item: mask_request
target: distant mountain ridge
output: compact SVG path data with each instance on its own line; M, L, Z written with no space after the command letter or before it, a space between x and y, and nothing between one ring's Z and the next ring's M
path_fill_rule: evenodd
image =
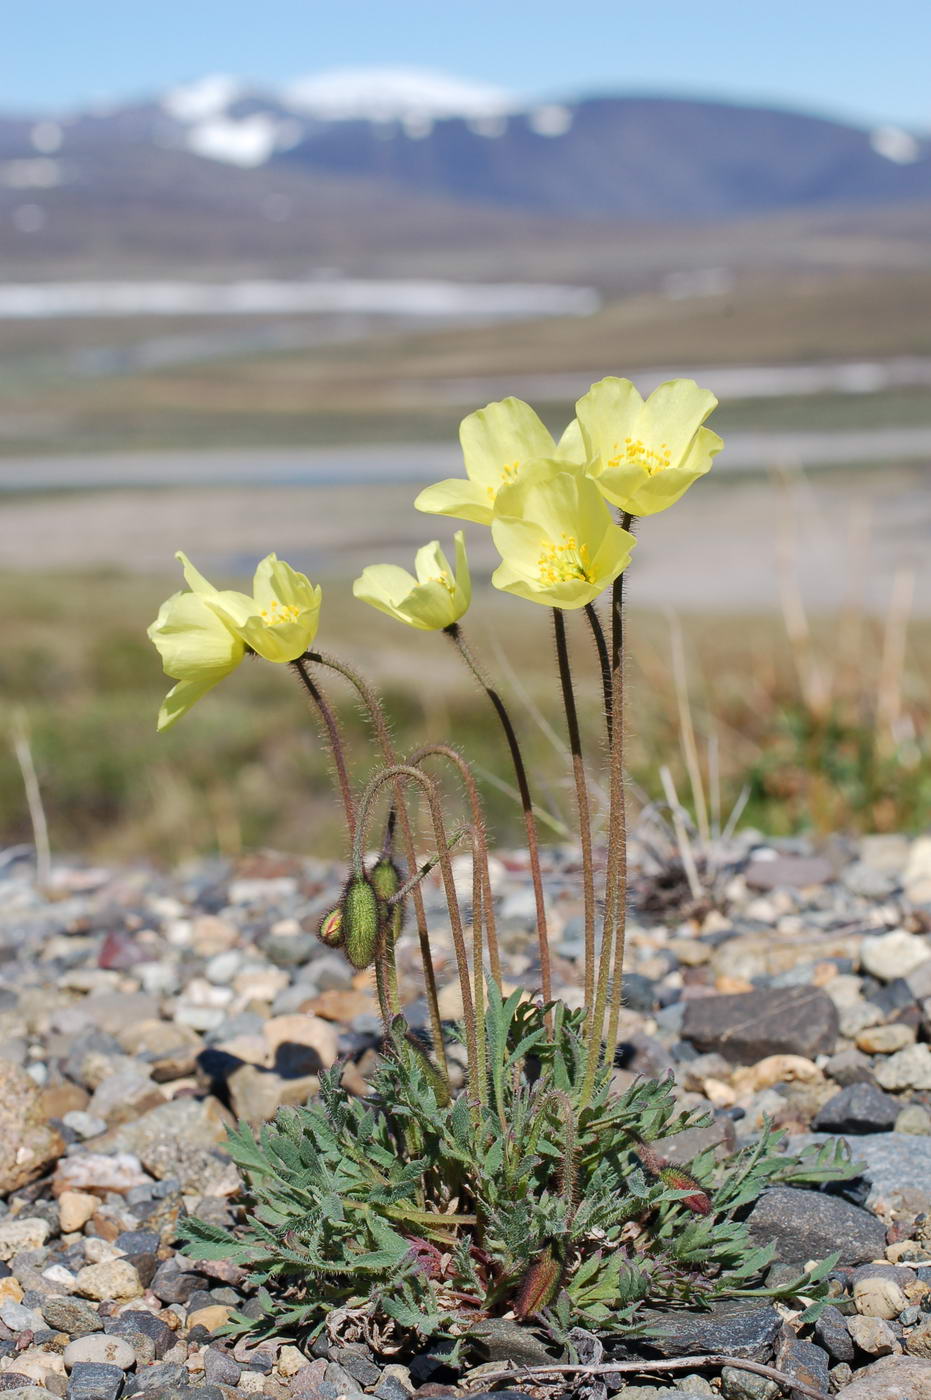
M307 257L325 256L334 239L317 237L321 219L331 233L342 221L377 249L380 219L400 240L408 223L426 244L447 239L458 208L493 237L495 228L533 226L536 221L656 225L716 223L796 211L873 210L931 203L931 141L893 127L870 131L813 115L764 107L658 96L589 96L563 101L528 100L491 86L413 70L362 70L322 74L269 91L219 74L166 92L153 100L67 116L0 118L0 254L20 255L27 236L40 257L44 243L63 252L85 246L91 233L67 235L76 224L103 238L99 208L115 246L158 244L153 226L171 217L162 234L180 256L188 245L199 257L239 236L224 225L236 217L267 230L270 254L279 246L300 255L300 230L285 238L274 226L305 220ZM263 243L259 234L243 238L243 251Z

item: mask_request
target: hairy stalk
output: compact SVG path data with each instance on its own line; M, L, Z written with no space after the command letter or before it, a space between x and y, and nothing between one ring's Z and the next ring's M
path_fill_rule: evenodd
M601 674L605 716L607 742L610 747L612 739L613 727L612 702L612 681L611 666L605 634L600 618L594 604L588 604L584 609L590 625L597 652Z
M409 756L408 761L414 766L419 766L424 758L431 756L444 757L457 768L465 787L470 807L472 824L479 847L480 866L483 884L483 904L485 937L491 972L494 979L500 988L501 980L500 956L492 897L488 859L487 832L483 809L476 782L470 765L453 746L441 743L436 743L422 746Z
M589 1103L600 1058L602 1036L613 959L614 980L606 1051L608 1062L612 1064L621 1004L627 892L626 812L624 785L624 755L623 626L624 572L615 579L612 589L611 701L612 737L609 754L609 816L602 946L600 953L594 1011L590 1024L587 1062L580 1102L582 1108ZM630 530L632 517L624 513L620 522L623 529Z
M566 634L565 618L561 609L553 608L553 614L557 659L569 740L578 811L583 873L584 935L585 958L584 967L584 998L587 1015L591 1016L594 991L595 934L595 899L590 810L588 790L582 754L581 741Z
M310 651L305 654L306 659L336 671L353 685L364 705L374 730L386 765L390 767L397 765L398 759L382 704L377 694L360 673L343 661L326 653ZM428 930L421 888L417 882L412 888L411 893L415 916L434 1051L444 1074L448 1076L448 1065L438 1000L438 992L430 947ZM398 814L408 869L413 872L418 864L412 826L404 797L403 782L398 778L394 792L394 809Z
M370 781L361 799L358 823L353 849L353 867L360 870L366 830L373 803L383 785L395 779L412 779L420 785L426 797L432 822L449 914L454 949L462 997L465 1038L468 1062L467 1083L470 1099L474 1089L479 1104L484 1102L486 1085L475 1078L477 1060L476 1047L476 1021L467 950L450 857L441 803L435 782L420 769L410 765L398 764L384 770Z
M291 663L307 692L316 705L327 732L329 745L343 804L350 843L354 841L356 826L355 808L346 765L344 748L335 715L326 698L308 671L305 660L302 656Z
M501 697L485 676L478 662L466 644L457 622L444 629L454 643L474 676L492 704L501 723L510 752L522 806L535 899L539 955L541 967L541 985L543 1001L548 1004L552 999L551 968L543 888L539 857L539 844L531 794L523 757L510 715Z

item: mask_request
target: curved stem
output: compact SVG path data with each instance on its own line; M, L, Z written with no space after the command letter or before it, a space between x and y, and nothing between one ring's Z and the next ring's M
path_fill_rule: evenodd
M345 754L335 715L328 701L307 670L305 660L301 657L290 663L318 709L326 729L332 758L343 803L350 843L354 842L356 826L355 808L345 760Z
M429 807L444 885L463 1004L463 1016L468 1065L468 1088L477 1092L479 1104L485 1100L485 1084L474 1080L477 1062L476 1045L476 1021L467 952L441 805L435 782L420 769L407 764L397 764L375 775L368 785L360 802L358 826L354 848L356 854L363 848L365 833L374 800L383 785L395 779L412 779L422 787Z
M577 801L583 872L584 932L585 959L584 966L584 997L587 1014L591 1017L594 992L595 939L595 906L590 809L588 790L582 754L580 733L566 635L565 616L559 608L553 608L553 615L557 658L567 726Z
M423 759L432 755L445 758L456 767L462 779L469 801L472 823L479 846L479 856L483 887L483 903L485 936L492 976L500 988L501 980L500 956L494 911L488 860L487 831L483 809L476 782L470 765L453 746L441 743L436 743L422 746L409 756L408 762L418 767Z
M503 729L510 753L521 800L535 900L539 955L541 967L541 987L544 1004L552 1001L552 983L545 903L539 857L539 844L532 800L523 757L513 724L502 698L486 678L471 650L466 646L458 622L444 629L451 638L474 676L494 707Z
M591 629L597 652L601 674L605 716L607 740L609 747L612 740L613 726L612 703L612 676L607 644L600 618L594 604L587 604L585 610Z
M314 650L304 654L306 659L336 671L353 685L365 707L374 730L386 765L391 767L399 762L382 704L376 692L359 672L336 657ZM411 895L415 915L427 1003L435 1054L442 1070L448 1076L448 1063L438 1001L438 991L431 953L422 892L418 883L412 888ZM416 848L401 779L395 785L395 805L400 823L408 870L413 872L417 866Z

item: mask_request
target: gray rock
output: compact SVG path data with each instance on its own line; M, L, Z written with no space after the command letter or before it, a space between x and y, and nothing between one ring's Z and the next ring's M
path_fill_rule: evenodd
M782 855L770 860L757 859L752 861L743 872L748 887L758 890L770 890L778 888L806 888L835 880L834 868L830 861L820 857Z
M826 1394L830 1386L828 1353L821 1347L797 1336L787 1327L783 1331L776 1353L776 1365L797 1380Z
M931 1139L898 1133L884 1133L857 1137L854 1154L857 1160L863 1163L863 1176L871 1183L866 1205L871 1207L881 1199L889 1200L904 1191L915 1193L917 1199L922 1197L928 1202L927 1206L916 1205L916 1209L931 1209Z
M775 1339L781 1327L781 1318L771 1305L755 1305L729 1301L712 1305L707 1312L697 1313L644 1310L638 1319L647 1324L648 1339L643 1343L664 1356L709 1352L721 1353L741 1359L765 1361L771 1356Z
M189 1374L182 1364L174 1362L163 1362L147 1368L140 1374L140 1382L147 1395L151 1392L168 1392L185 1385Z
M120 1366L83 1361L76 1364L70 1374L67 1389L67 1400L118 1400L124 1384L124 1373Z
M931 1047L924 1043L910 1045L888 1056L876 1067L875 1078L882 1087L891 1091L898 1091L910 1089L931 1090Z
M759 1245L774 1242L778 1261L799 1264L826 1256L840 1248L843 1264L858 1264L882 1257L885 1246L885 1230L883 1224L872 1214L839 1198L816 1192L787 1187L777 1187L766 1192L755 1205L748 1218L751 1234Z
M869 1057L859 1050L851 1048L840 1052L830 1057L824 1067L826 1075L836 1083L844 1087L857 1083L875 1083L872 1070L872 1063Z
M149 1312L140 1309L126 1311L105 1320L104 1329L108 1335L115 1335L123 1337L137 1350L140 1337L152 1344L154 1356L159 1361L175 1343L177 1337L165 1321Z
M838 1030L838 1015L834 1004L825 993L814 987L791 987L782 989L696 998L687 1002L681 1035L702 1051L717 1050L731 1062L752 1064L774 1053L794 1053L808 1058L833 1052Z
M824 1104L812 1122L812 1128L817 1131L861 1134L893 1129L901 1109L899 1102L874 1085L866 1083L854 1083L843 1089Z
M851 1383L838 1392L836 1400L931 1400L931 1364L918 1358L903 1356L888 1356L860 1370Z
M814 1335L819 1344L837 1361L850 1362L854 1357L854 1347L844 1317L836 1307L829 1305L824 1308L814 1327Z
M335 1388L334 1395L346 1395L350 1396L362 1393L362 1387L338 1362L332 1361L327 1364L324 1380L324 1383Z
M218 1346L208 1346L204 1353L204 1375L208 1384L235 1387L239 1380L242 1368L232 1357L229 1353Z
M379 1380L381 1373L381 1367L377 1366L369 1357L348 1347L343 1347L338 1350L333 1358L354 1380L365 1387L372 1386Z
M73 1297L51 1296L44 1299L41 1305L42 1318L50 1328L73 1337L79 1337L100 1331L101 1321L99 1313L89 1302Z
M731 1367L724 1367L721 1374L722 1394L725 1400L781 1400L783 1393L782 1388L775 1382L765 1377Z

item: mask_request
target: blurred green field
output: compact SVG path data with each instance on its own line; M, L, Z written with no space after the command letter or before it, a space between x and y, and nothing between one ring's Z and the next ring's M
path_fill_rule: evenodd
M143 630L176 582L103 571L91 574L0 574L5 641L0 660L4 728L20 706L27 716L54 851L172 863L196 851L234 852L265 847L337 857L345 847L315 718L288 669L248 660L167 735L155 735L155 715L167 683ZM926 740L931 676L931 624L912 623L902 669L888 627L854 611L818 624L809 646L797 639L790 647L780 618L689 617L684 635L689 697L710 808L725 818L746 785L750 791L743 819L770 832L917 829L925 825L931 799L931 761ZM501 782L509 777L505 754L487 705L444 638L400 627L333 588L327 591L320 643L365 669L383 691L401 750L431 739L451 740L476 763L497 843L520 842L519 810ZM469 617L467 630L514 706L540 802L552 816L544 838L558 841L572 823L573 809L547 612L482 591ZM679 701L672 669L669 619L634 611L629 618L630 773L635 783L633 807L661 797L660 764L669 763L686 806L692 804L682 758ZM592 777L600 777L600 691L585 619L576 615L570 628ZM0 742L0 845L30 840L29 820L11 745ZM371 772L374 754L363 719L348 692L331 683L360 783Z

